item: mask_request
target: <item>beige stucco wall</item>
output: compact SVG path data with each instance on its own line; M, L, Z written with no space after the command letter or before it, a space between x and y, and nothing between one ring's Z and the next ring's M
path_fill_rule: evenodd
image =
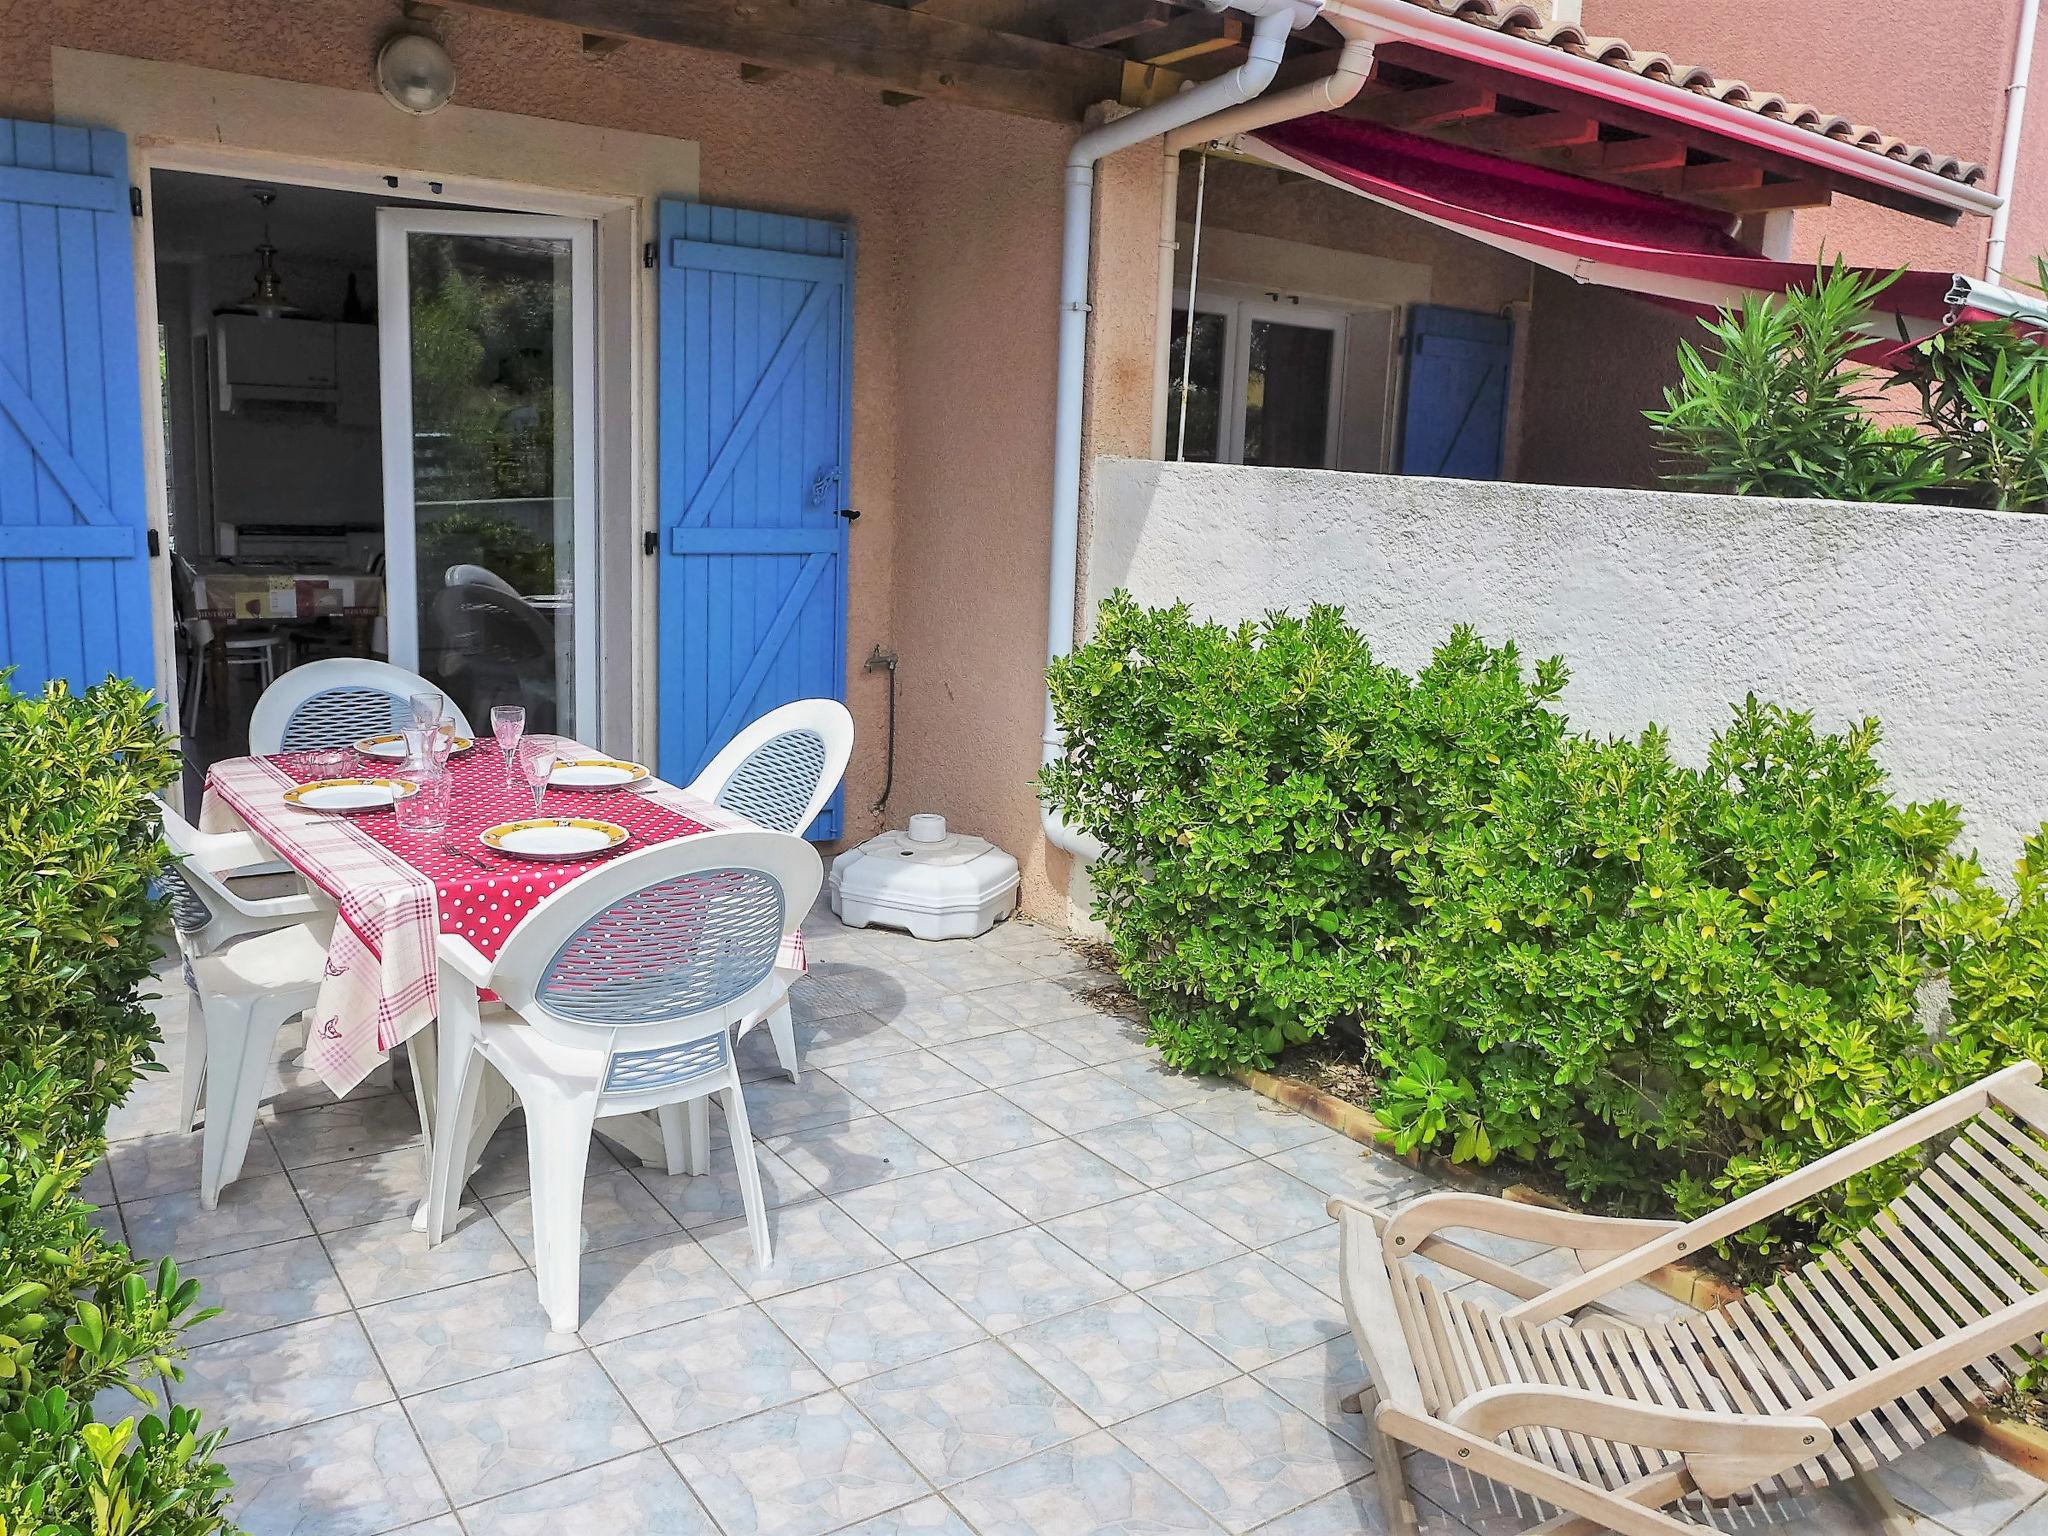
M859 734L845 793L849 836L867 836L885 821L869 809L883 784L887 678L860 668L875 645L899 653L902 690L895 783L886 820L931 808L1015 851L1024 862L1026 907L1052 911L1066 871L1048 866L1031 792L1042 681L1060 169L1071 129L932 102L891 109L870 89L805 74L743 84L733 61L671 48L633 44L596 63L582 58L574 31L458 7L438 23L459 69L457 104L527 118L538 144L557 120L677 140L675 190L734 205L850 220L856 230L854 447L848 500L861 510L849 568L848 689ZM0 114L40 119L52 113L52 48L86 50L366 92L376 43L398 18L385 0L69 0L50 6L9 5L0 35ZM1097 359L1107 443L1131 451L1131 419L1149 421L1150 296L1155 285L1157 198L1118 165L1105 169L1104 246L1113 277L1106 308L1119 317ZM338 133L330 155L345 163L353 145ZM647 634L634 665L653 664ZM1142 316L1124 300L1142 294Z

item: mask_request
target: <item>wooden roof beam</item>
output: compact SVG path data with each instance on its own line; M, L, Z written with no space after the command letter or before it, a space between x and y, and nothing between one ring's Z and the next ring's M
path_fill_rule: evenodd
M1733 157L1787 180L1807 182L1952 227L1960 217L1955 210L1928 203L1896 188L1863 181L1770 148L1738 143L1716 132L1675 121L1634 102L1611 100L1592 101L1584 92L1405 43L1387 43L1376 49L1376 64L1413 71L1447 81L1462 81L1494 90L1499 94L1558 112L1593 112L1611 128L1644 136L1677 139L1696 150L1722 158Z
M1766 182L1751 189L1730 190L1688 195L1697 201L1735 213L1753 213L1829 206L1833 200L1829 188L1808 181Z
M1113 55L991 30L917 10L866 0L779 0L772 6L749 0L452 0L466 9L492 11L565 26L577 32L699 49L759 64L828 74L879 90L957 101L1024 116L1074 123L1097 101L1117 98L1123 81L1122 61Z

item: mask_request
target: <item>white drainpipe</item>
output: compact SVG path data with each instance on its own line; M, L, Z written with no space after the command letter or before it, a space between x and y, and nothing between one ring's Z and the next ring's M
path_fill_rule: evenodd
M1048 664L1065 656L1073 649L1084 393L1095 164L1105 156L1249 100L1271 85L1290 32L1316 17L1323 0L1230 0L1229 6L1203 1L1212 9L1236 8L1255 17L1248 60L1233 70L1163 101L1088 131L1077 139L1067 158L1061 278L1048 617ZM1103 851L1097 841L1067 824L1042 802L1042 824L1047 839L1061 849L1091 860ZM1048 690L1044 711L1043 762L1054 763L1065 749Z
M1987 280L1996 284L2002 277L2012 205L2017 189L2014 184L2023 139L2027 96L2041 0L2022 0L2011 78L2006 93L2006 109L1994 188L2003 200L1992 215L1987 244L1985 270Z
M1166 134L1162 170L1158 313L1155 341L1153 458L1164 459L1167 449L1165 438L1170 390L1171 318L1174 303L1180 154L1190 147L1251 132L1263 127L1341 108L1353 101L1366 82L1372 66L1373 44L1365 26L1354 18L1330 13L1326 17L1346 40L1331 74L1285 91L1241 104Z

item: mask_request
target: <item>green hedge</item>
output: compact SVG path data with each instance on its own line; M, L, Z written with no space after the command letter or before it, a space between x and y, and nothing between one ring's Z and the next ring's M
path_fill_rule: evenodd
M224 1529L229 1481L212 1457L218 1442L187 1408L158 1412L150 1380L178 1373L177 1332L211 1314L194 1311L198 1288L167 1259L148 1270L98 1228L77 1189L104 1149L106 1118L143 1072L156 1072L157 1024L136 994L160 956L161 905L150 889L163 855L150 795L173 777L178 763L145 694L113 680L76 699L58 688L39 698L16 694L0 672L0 1536L203 1536ZM125 1389L139 1411L110 1423L94 1423L94 1398L107 1389Z
M1505 1154L1554 1169L1577 1194L1620 1208L1699 1212L1756 1187L2018 1055L2044 1056L2041 1000L2048 992L2048 843L2031 843L2012 900L1992 889L1974 860L1949 853L1962 824L1954 805L1898 803L1876 758L1877 722L1828 736L1806 716L1750 699L1735 707L1700 767L1677 763L1656 726L1631 741L1574 734L1556 703L1566 671L1458 629L1413 678L1380 662L1334 607L1228 629L1193 622L1185 607L1148 612L1119 593L1100 610L1095 638L1051 671L1051 688L1070 751L1042 785L1055 808L1108 847L1093 869L1100 918L1168 1060L1203 1072L1270 1063L1285 1047L1355 1022L1382 1076L1377 1112L1404 1150L1423 1145L1481 1163ZM1891 1167L1745 1241L1760 1250L1834 1230L1898 1187ZM1951 1005L1930 1034L1922 998L1945 976Z

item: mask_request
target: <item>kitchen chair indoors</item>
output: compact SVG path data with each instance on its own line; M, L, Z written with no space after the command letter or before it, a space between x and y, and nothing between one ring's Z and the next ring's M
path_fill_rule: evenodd
M441 937L440 1127L434 1135L427 1221L430 1242L442 1241L458 1208L460 1188L491 1128L481 1113L486 1066L505 1079L524 1107L531 1178L536 1268L541 1302L555 1331L570 1332L578 1326L582 1195L592 1126L601 1117L683 1105L719 1093L758 1264L772 1260L764 1201L732 1040L733 1025L765 1008L781 984L774 968L779 947L814 900L823 872L815 849L786 833L718 831L628 854L546 896L508 935L494 962L456 936ZM479 1009L476 988L495 992L499 1005Z
M246 836L199 834L173 810L163 807L162 832L174 857L162 869L191 999L184 1072L182 1124L189 1131L204 1103L200 1195L203 1209L216 1209L220 1190L239 1177L275 1051L277 1033L287 1022L313 1007L322 983L333 912L314 895L283 881L283 894L256 896L238 890L228 874L250 862L257 845Z
M739 813L759 825L800 836L807 831L842 780L853 746L854 728L850 713L835 699L807 699L787 704L753 721L720 751L688 787L689 792ZM785 995L800 973L784 972L783 993L763 1016L747 1019L740 1028L741 1036L762 1021L769 1026L779 1063L794 1083L800 1079L794 1025Z
M461 709L439 686L410 671L384 662L354 658L337 658L313 662L286 672L260 696L249 721L250 755L264 756L323 747L344 746L369 735L400 729L410 724L410 698L417 693L443 693L447 713L460 735L475 736Z
M2030 1062L2004 1070L1691 1223L1611 1220L1455 1193L1424 1196L1389 1214L1339 1197L1342 1300L1373 1387L1374 1464L1390 1530L1412 1536L1418 1525L1401 1473L1400 1450L1413 1446L1563 1511L1540 1529L1548 1536L1587 1536L1602 1529L1643 1536L1700 1530L1666 1506L1777 1497L1839 1483L1882 1513L1886 1502L1863 1475L1955 1425L2039 1355L2048 1310L2048 1099ZM1823 1193L1850 1176L1923 1147L1927 1158L1916 1178L1865 1229L1799 1269L1706 1314L1642 1323L1600 1309L1616 1289ZM1586 1272L1554 1284L1538 1282L1443 1235L1461 1228L1577 1249ZM1521 1299L1509 1307L1445 1292L1416 1261L1426 1258Z

